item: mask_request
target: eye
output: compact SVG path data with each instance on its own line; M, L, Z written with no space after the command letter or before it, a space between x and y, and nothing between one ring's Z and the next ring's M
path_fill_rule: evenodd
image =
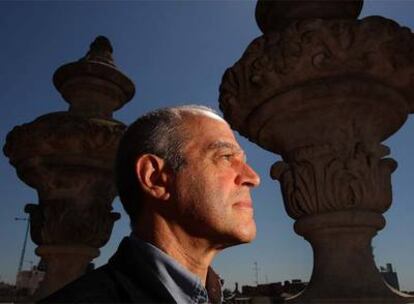
M234 156L234 154L225 154L220 157L226 160L231 160Z

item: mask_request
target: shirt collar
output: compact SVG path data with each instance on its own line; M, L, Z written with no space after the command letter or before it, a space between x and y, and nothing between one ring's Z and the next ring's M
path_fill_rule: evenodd
M130 238L135 247L141 251L145 252L151 258L149 261L151 267L159 277L160 280L171 294L177 303L207 303L210 301L214 303L221 303L222 298L221 293L221 283L219 278L209 266L206 283L207 289L202 285L200 278L185 268L173 258L152 244L139 239L131 234Z

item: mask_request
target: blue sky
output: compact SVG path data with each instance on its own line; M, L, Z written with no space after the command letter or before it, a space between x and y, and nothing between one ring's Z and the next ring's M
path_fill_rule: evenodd
M136 86L136 96L113 116L117 119L129 124L138 116L152 109L162 106L191 103L203 104L218 109L218 88L224 70L238 59L252 39L260 35L254 20L255 1L122 1L88 2L72 1L7 2L3 0L0 4L0 36L2 40L0 55L2 62L0 77L0 141L3 146L6 135L14 126L28 122L45 113L66 110L68 107L51 83L53 72L62 64L79 59L85 54L91 41L98 35L106 35L113 44L115 61L119 68L133 80ZM226 249L215 259L214 266L225 280L228 287L233 288L235 280L242 284L254 284L253 262L258 261L260 282L273 282L298 278L308 280L312 270L312 252L308 243L293 232L293 221L285 213L278 183L269 178L269 168L279 158L240 137L251 165L262 176L262 185L253 192L258 230L258 237L252 244ZM386 142L391 147L392 155L400 164L393 176L393 206L386 212L387 226L373 241L375 258L378 266L390 261L397 268L402 289L414 290L414 263L413 259L414 205L414 159L414 123L410 117L403 128ZM37 202L37 193L20 181L2 153L0 159L0 192L2 196L0 203L0 280L14 282L25 231L25 222L16 222L13 218L25 216L23 209L25 204ZM362 15L382 15L410 28L414 26L414 1L394 1L370 1L365 3ZM129 233L128 221L117 198L114 203L115 210L121 212L122 217L115 225L110 241L101 251L101 256L95 260L97 265L103 265L115 250L121 238ZM29 241L24 266L30 267L29 261L38 262L34 252L35 245Z

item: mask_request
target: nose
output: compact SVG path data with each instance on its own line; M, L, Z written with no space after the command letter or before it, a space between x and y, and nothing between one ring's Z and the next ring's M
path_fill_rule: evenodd
M246 163L244 163L240 174L238 183L241 185L244 185L252 188L258 186L260 183L260 178L258 174Z

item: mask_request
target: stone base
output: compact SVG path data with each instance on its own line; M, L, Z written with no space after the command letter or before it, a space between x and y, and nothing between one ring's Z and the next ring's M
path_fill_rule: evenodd
M414 303L414 298L392 289L383 279L374 262L372 251L371 241L377 231L385 227L385 221L382 215L374 212L362 211L341 211L305 217L295 222L295 230L312 244L314 255L314 269L309 284L303 292L287 300L287 303L384 303L390 304L395 303Z
M398 304L414 304L414 297L400 293L399 292L400 296L394 299L384 298L353 298L345 299L341 298L333 299L325 299L327 298L319 299L320 298L310 299L306 300L301 298L301 294L293 297L286 300L285 303L298 304Z
M35 252L39 256L46 262L47 269L44 280L43 280L34 296L36 300L41 299L51 294L79 277L85 273L86 268L90 261L99 255L99 249L87 246L75 245L44 245L38 247Z

